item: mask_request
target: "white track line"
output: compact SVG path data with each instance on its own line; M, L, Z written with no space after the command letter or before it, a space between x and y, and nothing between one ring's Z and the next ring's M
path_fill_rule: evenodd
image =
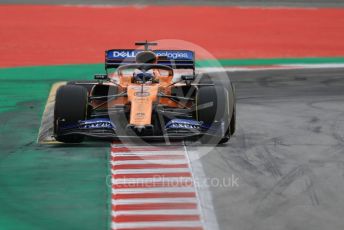
M190 169L186 168L156 168L152 169L125 169L111 170L111 172L113 175L118 174L124 174L147 173L165 173L190 172Z
M112 199L111 202L113 204L134 204L151 203L181 203L179 204L188 203L196 203L199 201L195 198L153 198L147 199L149 198L145 198L141 199L127 199L123 200L119 199Z
M199 214L198 210L193 209L189 210L181 209L171 209L173 210L167 209L161 209L157 210L139 210L121 211L114 211L112 212L112 216L131 215L154 215L161 214L176 215L180 215L181 213L187 215L199 215Z
M116 153L116 156L141 156L143 157L148 155L150 156L159 155L162 153L157 151L145 152L138 152L134 151L136 152L120 152ZM184 155L180 150L176 151L175 150L171 151L171 149L168 154L175 155L177 155L184 156Z
M162 183L160 182L174 184L181 183L185 183L192 184L193 180L192 178L188 177L162 177L158 176L160 177L146 178L134 178L116 179L112 179L111 181L113 185L120 184L138 184L155 183Z
M162 165L179 164L187 164L186 158L185 160L168 159L168 160L159 159L161 160L154 160L150 159L148 160L129 160L123 161L125 160L117 161L111 161L111 165L121 165L138 164L158 164Z
M112 228L114 230L119 229L123 229L127 228L129 229L133 229L137 228L138 229L146 227L162 227L160 226L167 227L202 227L202 226L199 221L177 221L179 222L173 221L157 221L155 222L144 222L124 223L113 223Z
M135 190L130 188L126 189L113 189L112 194L119 194L138 193L162 193L166 192L166 188L162 187L158 187L154 188L143 188L137 189ZM192 187L169 187L168 190L168 192L195 192L195 189Z

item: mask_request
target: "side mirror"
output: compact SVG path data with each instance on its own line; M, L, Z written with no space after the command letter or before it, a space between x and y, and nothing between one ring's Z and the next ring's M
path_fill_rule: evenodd
M107 80L108 79L108 75L106 74L95 74L94 77L95 80Z
M195 75L182 75L181 78L182 80L187 81L191 81L195 80Z

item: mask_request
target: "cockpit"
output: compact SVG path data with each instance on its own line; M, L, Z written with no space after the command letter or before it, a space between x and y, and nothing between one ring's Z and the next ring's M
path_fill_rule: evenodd
M174 73L172 68L167 66L156 64L131 64L127 65L120 66L117 70L117 74L119 78L120 85L127 85L131 83L142 84L149 84L158 83L161 85L166 85L171 84L173 77Z

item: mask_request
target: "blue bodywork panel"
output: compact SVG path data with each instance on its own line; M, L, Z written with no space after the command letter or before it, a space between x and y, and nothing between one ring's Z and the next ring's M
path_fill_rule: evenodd
M195 53L190 50L151 50L158 56L158 60L157 64L165 65L174 68L179 69L177 68L194 69L195 67ZM131 64L136 63L135 56L144 50L122 49L115 49L111 50L106 50L105 61L106 68L116 68L122 65Z
M116 129L116 127L115 125L110 119L106 118L101 118L97 119L92 119L88 120L80 121L76 124L67 124L65 125L61 124L61 129L66 129L64 130L73 129L100 129L98 128L105 129Z

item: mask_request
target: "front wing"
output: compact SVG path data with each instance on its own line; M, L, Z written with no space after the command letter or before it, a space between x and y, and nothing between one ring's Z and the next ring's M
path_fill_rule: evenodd
M148 127L144 127L140 129L135 129L134 132L131 126L124 130L119 130L114 122L107 118L102 118L100 119L93 119L81 121L74 124L61 124L59 128L59 136L68 135L83 135L91 138L107 140L130 139L157 140L176 140L195 139L205 134L210 135L215 134L220 128L221 130L224 122L216 122L210 125L205 124L199 121L188 119L173 119L166 123L162 129L159 135L154 135L154 133L147 132Z

